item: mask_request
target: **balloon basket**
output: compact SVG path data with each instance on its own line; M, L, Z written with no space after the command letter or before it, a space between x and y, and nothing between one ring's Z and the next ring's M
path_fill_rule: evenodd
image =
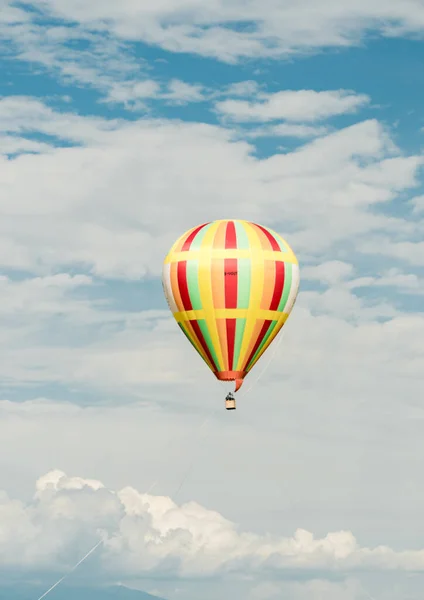
M230 394L226 397L225 402L225 406L226 410L235 410L236 408L236 401L233 395L231 394Z

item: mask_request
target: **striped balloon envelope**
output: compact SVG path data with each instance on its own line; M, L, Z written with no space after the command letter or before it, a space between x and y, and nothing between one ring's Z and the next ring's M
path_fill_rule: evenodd
M175 242L164 261L162 278L164 292L170 309L180 328L214 374L221 381L236 381L236 392L241 386L244 378L271 344L286 321L296 300L299 284L299 268L296 256L285 240L269 228L243 220L219 220L200 225L186 232Z

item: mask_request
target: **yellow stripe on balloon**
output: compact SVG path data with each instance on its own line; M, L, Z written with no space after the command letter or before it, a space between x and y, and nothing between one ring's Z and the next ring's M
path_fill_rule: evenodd
M211 248L210 253L210 260L215 259L242 258L250 258L251 254L250 249L217 249ZM172 263L187 260L199 260L204 253L203 247L202 249L197 251L169 253L165 260L165 263ZM292 251L286 252L281 252L268 250L266 251L261 251L264 260L281 261L297 264L297 259ZM212 225L206 233L204 239L205 240L213 227ZM245 225L246 230L251 229L251 225L247 224ZM260 241L255 248L261 249Z
M226 323L226 319L222 319L216 318L217 329L219 334L220 345L222 353L223 361L222 370L229 370L228 348L227 335Z
M291 312L297 297L299 282L299 273L298 260L292 267L291 282L291 286L288 298L285 307L285 312L281 313L278 319L278 321L266 343L264 345L260 352L250 366L249 371L251 370L274 340L285 324Z
M277 323L267 341L264 345L261 350L256 357L254 361L253 360L248 370L250 371L267 349L278 334L281 329L289 317L289 313L281 313Z
M262 319L255 320L252 334L250 338L249 344L246 351L244 364L243 362L240 369L245 370L247 366L247 360L250 356L255 345L260 335L264 322Z
M190 233L196 229L196 227L192 227L192 228L178 238L174 243L170 249L168 253L168 256L173 253L177 250L180 251L183 244L183 243ZM165 258L165 263L167 262Z
M183 325L186 328L186 332L195 348L208 366L213 371L214 369L212 364L209 359L207 355L198 341L192 325L186 320Z
M283 247L287 248L288 253L293 256L294 260L288 262L293 262L294 264L298 264L298 260L293 251L291 247L283 237L279 234L275 232L274 231L274 236L276 237L278 241L280 241Z
M174 297L175 303L180 311L184 310L183 309L183 302L182 302L178 284L177 273L177 266L176 262L171 264L170 275L171 287Z
M214 313L217 319L222 319L229 318L227 319L247 318L249 309L242 309L237 308L233 309L217 309ZM174 318L179 322L196 319L201 320L206 318L204 310L200 309L201 310L194 310L177 312L173 313ZM257 318L265 320L277 320L281 315L281 311L276 311L261 309L257 310Z
M203 238L200 252L190 253L190 259L196 259L193 255L197 254L199 279L199 288L204 317L218 361L218 370L223 370L223 364L224 364L216 320L215 307L214 309L211 275L212 245L215 234L221 222L215 222L210 225Z
M247 357L246 354L251 341L252 335L258 318L260 318L259 313L264 282L264 263L262 257L255 263L255 268L251 268L251 282L249 308L247 309L246 322L241 349L236 370L240 370ZM255 229L247 222L245 222L245 229L248 237L250 249L248 251L248 256L253 262L256 251L261 251L261 244Z

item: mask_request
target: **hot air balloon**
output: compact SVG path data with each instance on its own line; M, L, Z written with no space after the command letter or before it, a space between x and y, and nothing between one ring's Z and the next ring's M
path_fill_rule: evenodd
M218 380L223 381L235 381L235 393L239 390L245 378L273 341L285 323L296 300L299 284L299 268L296 256L285 240L277 233L264 226L244 220L218 220L194 227L182 235L173 245L164 261L162 279L164 293L171 311L180 328ZM226 398L226 409L232 409L236 406L234 396L230 393Z

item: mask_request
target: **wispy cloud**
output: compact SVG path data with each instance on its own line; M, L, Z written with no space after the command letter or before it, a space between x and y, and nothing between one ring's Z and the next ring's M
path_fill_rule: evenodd
M167 104L184 105L193 102L201 102L206 98L203 86L195 84L190 84L177 79L173 79L168 82L159 82L152 80L138 81L134 80L116 84L112 86L103 100L103 102L122 104L125 108L138 111L143 109L147 111L148 107L147 100L152 99L163 102Z
M247 131L244 129L242 135L250 139L265 137L307 139L322 136L328 133L329 129L325 126L313 126L301 124L287 123L279 123L279 124L268 126L256 127Z
M424 27L424 9L419 1L411 0L400 3L396 0L376 0L372 5L364 0L353 6L346 0L336 3L328 0L320 4L319 10L311 0L287 0L277 5L271 0L259 4L254 1L247 2L215 0L206 7L198 2L184 1L176 5L169 0L149 7L126 0L118 4L111 0L93 0L88 7L77 0L37 0L30 5L39 10L45 18L54 18L79 24L82 29L103 33L107 31L122 40L141 41L159 46L171 52L188 52L215 57L223 61L234 62L244 57L282 57L300 52L316 51L324 47L344 47L360 43L370 29L389 37L412 34L422 34Z
M232 120L241 122L256 121L266 122L280 120L285 120L295 122L312 122L322 120L334 116L347 113L355 112L369 102L369 98L364 95L360 95L344 90L317 92L313 90L285 90L271 94L258 94L257 101L234 100L230 99L216 103L216 109L219 113Z

